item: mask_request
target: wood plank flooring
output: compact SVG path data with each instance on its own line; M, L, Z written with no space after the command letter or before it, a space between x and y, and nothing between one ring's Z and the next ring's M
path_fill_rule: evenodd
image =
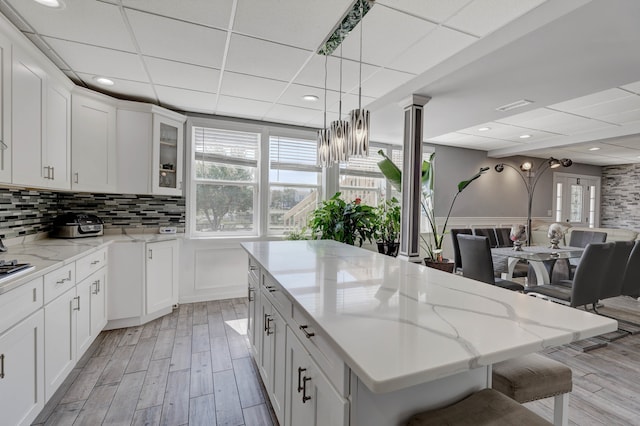
M246 335L247 299L226 300L182 305L172 313L143 326L103 332L89 350L36 420L35 424L56 425L247 425L277 425L254 362L249 353ZM572 367L574 388L570 398L570 424L583 426L598 425L640 425L640 333L611 342L605 347L584 353L565 346L545 351L546 355ZM548 420L552 420L553 398L524 404ZM637 313L640 320L640 303L626 297L617 306Z
M102 332L37 418L34 425L189 425L268 426L277 424L253 359L250 355L246 335L247 299L242 298L181 305L172 313L142 326Z

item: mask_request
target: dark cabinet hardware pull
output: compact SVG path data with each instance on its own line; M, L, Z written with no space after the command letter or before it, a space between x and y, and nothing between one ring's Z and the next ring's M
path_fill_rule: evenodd
M306 371L308 370L305 368L298 367L298 386L297 390L299 394L303 389L302 382L302 374L305 370Z
M315 334L314 332L308 332L306 329L309 327L306 325L302 325L298 328L300 328L307 338L310 338L316 335Z
M306 393L306 385L308 381L312 380L312 379L308 377L304 377L303 380L302 398L302 402L305 403L312 398L310 397L312 396L307 396Z

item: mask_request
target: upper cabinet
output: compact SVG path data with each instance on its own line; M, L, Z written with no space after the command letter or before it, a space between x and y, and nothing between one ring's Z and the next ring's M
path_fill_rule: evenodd
M72 190L94 192L116 192L116 113L115 102L112 98L81 88L74 88L72 96L72 143L71 148L72 162L71 184Z
M167 195L182 196L183 166L183 150L184 124L186 117L171 111L153 105L135 102L119 102L117 116L118 172L118 193L125 193Z
M5 149L0 149L0 183L11 183L11 87L11 70L12 66L11 51L11 41L0 33L0 144Z
M41 62L19 46L14 45L12 51L11 110L11 145L13 165L12 170L12 183L16 184L55 189L70 189L69 165L70 161L70 113L71 104L69 87L71 83L64 84L54 79L43 69Z

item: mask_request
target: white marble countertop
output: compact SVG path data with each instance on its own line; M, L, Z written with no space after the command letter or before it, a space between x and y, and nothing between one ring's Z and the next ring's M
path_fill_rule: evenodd
M612 331L618 327L614 320L411 263L332 241L282 241L241 243L250 255L281 284L297 306L307 312L314 324L329 339L348 365L372 392L387 392L401 389L471 369Z

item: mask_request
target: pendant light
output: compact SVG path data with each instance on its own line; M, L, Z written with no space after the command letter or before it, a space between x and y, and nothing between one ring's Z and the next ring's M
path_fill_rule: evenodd
M340 93L339 98L339 106L338 119L331 123L330 138L332 148L335 162L344 162L348 161L349 155L349 149L348 145L349 139L349 122L345 120L342 120L342 109L341 111L342 103L342 44L340 47L340 66L339 89Z
M327 126L326 118L327 114L327 106L326 108L327 100L327 57L325 54L325 62L324 69L325 73L324 78L324 104L323 127L322 129L317 131L318 155L318 164L323 167L328 167L334 162L332 151L330 137L330 130Z
M362 108L362 102L361 98L362 94L362 41L363 23L362 19L364 11L363 2L365 0L360 0L360 40L359 63L359 80L358 109L351 110L350 115L349 150L349 155L358 156L367 156L369 152L369 141L370 115L369 111Z

